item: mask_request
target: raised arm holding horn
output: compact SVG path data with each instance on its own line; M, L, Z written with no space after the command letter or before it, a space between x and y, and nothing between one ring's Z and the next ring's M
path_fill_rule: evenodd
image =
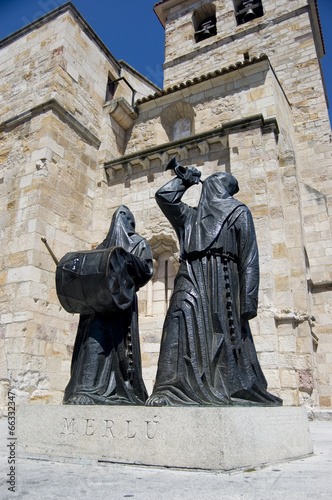
M156 381L153 393L146 404L154 406L212 405L281 405L282 401L267 391L267 384L259 364L248 321L256 316L259 278L258 253L253 221L247 206L232 197L239 190L237 180L227 172L214 173L204 180L199 205L194 208L182 202L183 194L193 185L199 183L200 173L195 167L181 168L173 158L166 169L173 169L177 176L156 192L157 203L174 228L179 238L181 261L169 307L164 323Z

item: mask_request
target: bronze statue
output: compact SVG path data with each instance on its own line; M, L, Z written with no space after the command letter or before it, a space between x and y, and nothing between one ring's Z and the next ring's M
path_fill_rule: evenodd
M80 319L72 358L71 377L64 394L63 404L143 405L148 397L142 376L138 324L138 312L136 291L152 277L153 269L151 250L146 240L135 232L135 221L133 215L127 207L121 205L114 214L110 228L105 240L95 250L88 252L73 252L65 255L58 264L56 276L57 291L60 302L68 312L80 312Z
M267 383L259 364L248 320L256 316L259 279L258 251L254 226L251 214L247 207L232 196L239 191L237 180L230 173L216 173L208 177L202 184L201 197L197 209L188 206L180 200L187 189L200 181L200 172L194 167L185 168L175 164L173 160L169 168L174 169L177 176L156 192L157 203L176 231L180 244L181 264L175 281L174 290L164 324L156 381L153 392L146 404L153 406L212 405L282 405L280 399L267 392Z

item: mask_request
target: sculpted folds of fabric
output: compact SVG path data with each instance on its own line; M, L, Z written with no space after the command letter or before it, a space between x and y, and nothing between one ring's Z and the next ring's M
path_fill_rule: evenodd
M114 298L109 310L102 313L93 311L88 314L81 314L73 354L70 380L65 391L64 404L144 404L147 394L142 375L139 339L137 298L135 292L151 278L153 271L151 250L146 240L135 232L135 225L133 216L127 207L120 206L114 214L109 232L106 238L98 248L99 251L115 248L121 248L120 257L125 260L114 264L114 268L107 271L115 275L114 282L110 290ZM91 293L98 294L98 290L91 290ZM134 289L132 294L132 285Z
M256 316L259 280L258 250L252 217L247 207L232 196L238 189L236 179L226 172L209 176L203 183L200 202L197 208L189 207L180 200L191 184L180 178L174 178L157 192L156 197L158 204L176 231L179 239L181 255L181 264L175 282L174 290L164 324L156 382L152 396L148 400L148 405L246 405L251 404L280 405L283 401L267 392L267 384L259 364L248 320Z

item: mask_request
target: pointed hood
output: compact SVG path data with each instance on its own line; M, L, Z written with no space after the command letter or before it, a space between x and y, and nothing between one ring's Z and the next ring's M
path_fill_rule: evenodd
M135 232L135 221L132 213L125 205L120 205L113 215L109 231L105 239L98 248L107 248L115 246L122 246L126 251L130 252L144 239Z
M204 251L210 247L219 235L221 229L226 221L235 210L243 204L231 196L239 191L237 180L230 174L226 172L222 172L210 175L203 183L200 201L197 209L196 220L195 220L188 239L185 251L187 253Z

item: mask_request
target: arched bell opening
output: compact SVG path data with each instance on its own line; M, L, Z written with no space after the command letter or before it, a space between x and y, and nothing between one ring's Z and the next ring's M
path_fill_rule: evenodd
M244 24L264 15L262 1L260 0L233 0L236 19L238 25Z
M195 32L195 39L196 43L216 35L217 34L216 11L216 6L212 3L203 3L193 14L193 21Z

